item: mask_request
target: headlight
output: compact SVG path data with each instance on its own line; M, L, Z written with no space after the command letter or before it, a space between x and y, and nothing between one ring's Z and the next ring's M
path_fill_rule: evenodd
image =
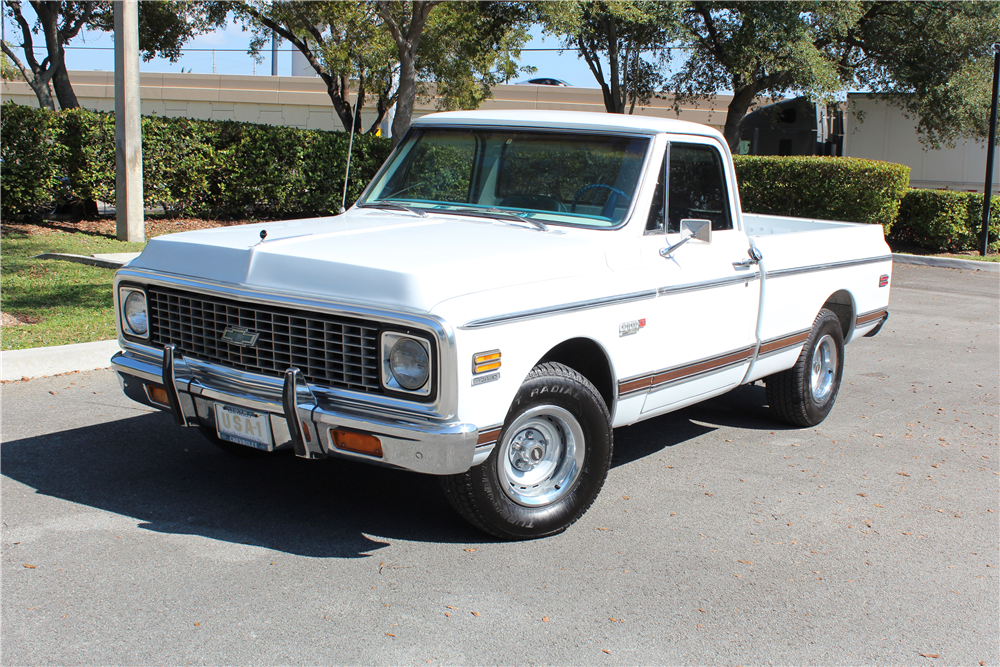
M422 397L430 396L432 392L431 381L432 348L430 341L422 337L414 336L400 332L386 331L381 335L382 385L388 390L415 394Z
M404 338L394 344L390 354L390 371L398 383L405 389L411 391L417 390L427 382L429 375L429 357L425 348L415 340L410 338Z
M130 290L126 294L122 308L125 323L132 334L139 336L145 336L148 331L148 323L146 299L144 292Z

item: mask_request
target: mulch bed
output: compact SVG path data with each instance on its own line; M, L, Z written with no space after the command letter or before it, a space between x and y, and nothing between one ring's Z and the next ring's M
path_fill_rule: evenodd
M30 235L47 235L63 233L79 233L116 238L116 223L114 219L102 218L98 219L72 221L48 220L30 223L3 223L0 235L15 231ZM145 234L147 239L164 234L201 229L248 224L252 220L208 220L193 218L163 219L148 217L145 221Z

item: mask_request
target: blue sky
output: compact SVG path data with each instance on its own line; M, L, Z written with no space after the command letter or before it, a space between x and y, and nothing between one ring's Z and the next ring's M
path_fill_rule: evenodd
M198 37L187 44L179 61L175 64L161 58L141 63L141 71L156 72L170 72L191 71L195 73L209 73L252 75L269 75L271 71L271 53L267 51L262 62L257 65L246 52L251 37L238 24L230 23L225 30L209 33ZM552 50L522 52L521 63L536 67L538 71L534 76L546 76L561 79L574 86L597 88L598 84L584 61L573 52L560 53ZM70 42L67 52L67 64L70 70L114 70L113 39L111 33L85 32ZM291 47L287 43L279 45L278 75L289 75L291 71ZM538 30L526 49L555 49L559 43L553 38L545 39ZM13 23L5 18L4 23L5 37L10 44L20 43L20 32ZM40 36L35 37L36 46L44 43ZM44 50L38 50L39 59L44 56ZM26 15L30 13L28 6L24 5Z

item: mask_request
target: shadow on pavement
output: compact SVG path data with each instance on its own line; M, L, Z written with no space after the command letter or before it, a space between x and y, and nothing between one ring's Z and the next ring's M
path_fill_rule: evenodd
M374 536L423 542L480 543L494 540L466 524L449 506L434 477L335 459L308 461L281 453L264 459L242 459L223 452L203 438L197 430L177 428L166 413L153 413L127 419L4 443L0 455L3 474L48 496L135 518L143 529L157 532L194 535L312 557L362 558L387 545ZM763 388L745 387L718 399L616 431L614 466L621 466L728 425L773 430L776 425L763 406Z

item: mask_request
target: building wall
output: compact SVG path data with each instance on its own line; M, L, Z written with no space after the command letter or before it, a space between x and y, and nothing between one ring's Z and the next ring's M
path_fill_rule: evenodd
M844 149L846 156L893 162L911 167L910 187L984 192L987 149L985 143L971 140L961 142L954 147L937 150L926 150L919 140L916 131L916 120L907 118L901 109L877 100L869 100L865 94L849 94ZM994 192L1000 185L1000 169L995 169L993 184ZM859 123L852 109L863 111L864 121Z
M202 119L231 119L240 121L324 130L340 130L342 126L335 114L323 81L319 77L217 75L209 74L142 73L140 78L141 114ZM601 90L592 88L515 85L498 85L493 90L494 99L484 102L483 109L544 109L605 112ZM70 79L82 107L100 111L114 111L114 72L70 71ZM729 97L719 95L715 102L717 110L713 112L708 102L682 107L679 117L683 120L712 125L721 131L724 125ZM0 99L37 107L37 99L26 83L4 81L0 90ZM636 114L673 118L678 117L666 100L653 100L649 107L637 108ZM434 101L417 100L414 118L436 111ZM362 121L367 128L374 120L374 114L362 112Z

